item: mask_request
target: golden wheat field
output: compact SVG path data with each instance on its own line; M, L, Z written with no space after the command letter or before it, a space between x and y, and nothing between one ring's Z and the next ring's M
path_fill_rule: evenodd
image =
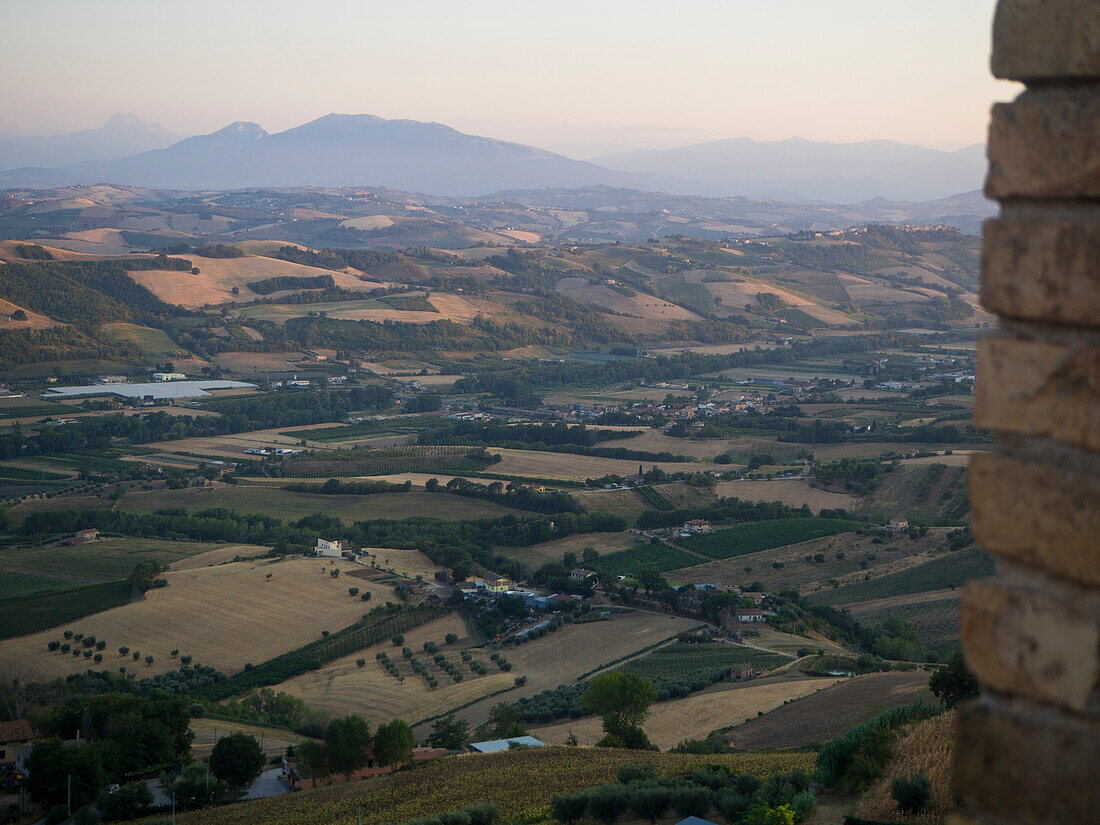
M601 749L548 747L507 751L495 754L450 756L422 764L414 769L372 779L348 783L335 781L331 785L294 794L177 815L183 825L351 825L357 822L357 808L362 807L362 825L401 822L482 802L493 802L505 818L523 817L529 823L548 819L549 800L552 794L578 791L613 782L624 763L652 763L661 775L677 775L705 765L723 765L734 771L765 776L798 768L812 770L815 756L809 753L764 753L696 755Z
M365 611L364 602L348 593L349 583L373 594L372 607L387 600L393 589L344 576L333 578L329 570L349 571L362 568L350 562L295 557L284 561L251 561L163 573L169 585L151 590L137 601L34 634L0 642L0 670L33 673L42 680L84 671L92 666L89 659L46 650L50 640L62 640L63 631L72 630L107 642L102 668L123 667L140 677L175 669L180 663L169 655L175 649L199 662L231 674L243 668L245 662L260 663L320 638L323 630L335 632L357 621ZM120 656L119 646L130 647L130 654ZM155 656L152 666L145 663L145 655ZM134 651L140 654L139 662L131 659Z
M687 739L702 739L716 729L738 724L774 709L789 700L800 698L835 684L839 679L803 678L777 681L767 680L737 684L721 684L684 698L655 704L643 728L653 744L662 749L668 749ZM551 744L564 744L570 735L575 735L580 745L593 745L604 736L600 719L595 716L530 729L533 736Z
M504 673L489 664L489 652L479 651L475 658L490 669L485 676L477 676L461 663L459 651L474 642L463 619L455 612L404 633L404 645L438 677L439 686L433 689L401 659L401 647L387 641L333 661L320 669L290 679L276 687L306 701L310 706L339 715L353 713L364 716L375 723L397 717L414 723L512 686L518 672ZM432 664L431 657L423 649L424 642L435 642L446 656L459 667L464 679L457 683ZM391 676L376 659L377 652L384 652L399 665L403 681ZM444 645L444 638L450 632L460 637L454 645ZM361 668L355 663L361 659L366 661Z
M560 453L516 450L490 447L490 452L501 454L502 460L490 467L493 474L524 476L542 478L583 480L587 478L598 478L608 474L628 475L637 473L640 463L646 470L655 465L670 473L680 471L692 473L729 468L705 462L659 462L616 459Z
M942 825L948 815L957 811L950 789L950 778L956 714L952 711L917 723L902 737L895 747L893 757L882 779L867 793L856 812L857 817L915 825ZM909 816L900 813L890 793L890 782L894 776L923 774L930 779L932 787L932 800L930 806L919 815Z

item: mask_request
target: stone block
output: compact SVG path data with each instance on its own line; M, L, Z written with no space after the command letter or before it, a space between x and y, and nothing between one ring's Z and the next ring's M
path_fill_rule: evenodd
M1041 570L1055 577L1100 589L1100 480L1092 476L1056 469L1041 464L1019 461L993 452L973 455L969 473L969 487L972 506L973 533L978 543L991 553Z
M1100 5L1092 0L1000 0L994 20L991 68L995 77L1025 81L1070 78L1100 77Z
M1095 822L1100 803L1100 725L1097 721L1043 708L1017 707L987 699L965 705L959 711L952 781L954 794L962 799L967 814L1008 822L1025 822L1031 825L1067 825L1071 823Z
M1100 707L1100 594L1038 577L1030 579L1001 575L990 579L973 580L967 585L962 601L960 632L968 665L985 687L1042 702L1059 705L1073 711L1095 713Z
M1100 348L1084 342L1075 345L1030 339L1009 335L993 335L982 338L978 348L978 371L974 399L973 420L977 426L1003 432L1049 438L1100 452Z
M988 143L989 171L986 183L986 194L993 199L1027 198L1095 198L1100 196L1100 88L1045 89L1025 92L1011 103L1000 103L993 107Z
M1100 216L1095 221L1028 218L1003 218L986 221L983 234L981 296L983 305L991 311L1010 317L1086 326L1100 326Z

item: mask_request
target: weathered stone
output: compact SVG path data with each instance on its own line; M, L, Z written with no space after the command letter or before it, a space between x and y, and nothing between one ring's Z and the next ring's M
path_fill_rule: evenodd
M981 296L983 305L991 311L1011 317L1042 320L1068 324L1100 326L1100 222L1029 218L1000 218L986 222L983 233Z
M989 170L986 186L987 196L997 199L1020 198L1100 198L1100 92L1090 88L1026 91L1013 102L993 106L988 145Z
M1015 460L993 452L973 455L970 467L969 480L974 535L979 544L992 553L1042 570L1055 577L1100 588L1100 482L1094 477Z
M1100 77L1100 4L1089 0L1000 0L994 20L991 68L995 77L1025 81L1064 78Z
M978 372L974 400L973 419L978 426L998 431L1049 438L1100 451L1100 348L1086 344L1070 345L1003 335L994 335L982 338L978 348Z
M1059 705L1078 712L1096 712L1100 706L1100 594L1036 577L1026 581L1003 575L994 578L970 581L963 595L960 630L967 663L982 683L993 690Z
M1100 803L1100 722L1043 708L1011 708L988 698L960 707L952 782L954 794L962 799L964 808L991 819L1044 825L1095 822Z

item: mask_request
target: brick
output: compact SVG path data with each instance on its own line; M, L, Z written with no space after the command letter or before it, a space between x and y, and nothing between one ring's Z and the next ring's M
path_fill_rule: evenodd
M972 506L972 529L977 542L991 553L1041 570L1057 578L1076 582L1091 587L1100 588L1100 484L1095 477L1051 468L1044 465L1020 461L993 453L983 453L972 456L969 474L969 487Z
M988 698L962 706L959 711L952 784L954 794L962 799L964 809L969 813L1006 821L1043 825L1095 822L1100 799L1100 722L1043 708L1015 708Z
M1100 709L1100 595L1083 589L1041 580L1016 580L1004 575L969 583L963 595L960 628L964 651L970 668L985 686L994 690L1064 707L1073 711L1094 713Z
M1100 196L1100 92L1092 88L1067 88L1024 92L1012 103L1001 103L993 106L988 143L989 170L985 193L993 199L1026 198L1094 198Z
M1100 222L1031 218L1000 218L986 222L983 233L981 299L987 309L1005 316L1087 326L1100 326Z
M1000 0L994 20L991 68L995 77L1025 81L1066 78L1100 77L1100 5L1090 0Z
M977 426L1002 432L1049 438L1100 452L1100 347L1079 343L1075 345L1028 339L1010 335L991 335L983 338L978 345L978 371L974 397L973 420Z

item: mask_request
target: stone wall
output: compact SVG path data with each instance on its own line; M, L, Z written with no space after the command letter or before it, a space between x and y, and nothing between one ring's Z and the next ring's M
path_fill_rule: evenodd
M983 697L960 710L953 785L965 811L955 822L996 825L1100 822L1100 0L1000 0L994 25L992 68L996 77L1025 82L1026 89L1014 102L994 106L989 133L987 194L1001 203L1001 215L985 225L981 301L1000 317L999 330L981 341L974 415L976 423L997 433L997 450L973 460L970 481L975 537L998 560L997 576L969 585L963 597L961 632L967 662L983 685Z

